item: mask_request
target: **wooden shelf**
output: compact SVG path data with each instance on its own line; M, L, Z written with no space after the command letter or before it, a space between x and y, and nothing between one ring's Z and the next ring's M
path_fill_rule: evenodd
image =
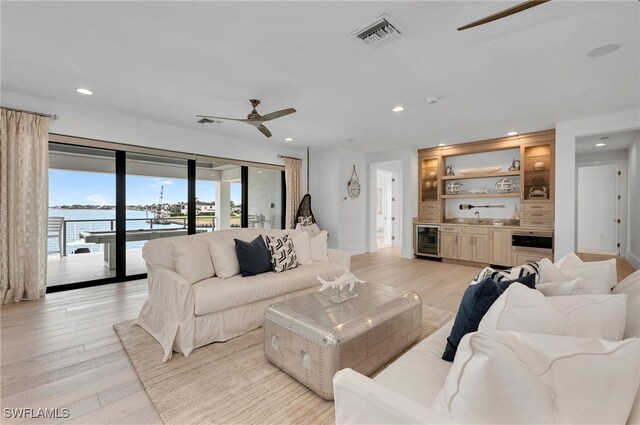
M453 176L442 176L441 179L444 180L457 180L464 179L487 178L495 177L516 176L520 176L520 171L506 171L504 172L478 174L459 175Z
M469 193L457 194L444 194L440 197L444 199L467 198L497 198L516 197L520 197L520 192L514 192L510 193L493 193L473 194Z

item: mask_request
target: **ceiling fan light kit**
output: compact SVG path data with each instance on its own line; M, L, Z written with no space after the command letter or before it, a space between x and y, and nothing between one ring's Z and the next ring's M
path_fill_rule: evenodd
M289 108L273 112L265 115L261 115L257 112L256 107L261 104L261 101L257 99L250 99L249 102L252 107L252 111L248 114L246 119L208 116L204 115L196 115L197 118L202 118L197 122L202 123L220 122L218 120L240 121L252 125L258 129L261 133L267 137L271 137L272 135L268 128L262 123L269 121L297 112L295 108Z

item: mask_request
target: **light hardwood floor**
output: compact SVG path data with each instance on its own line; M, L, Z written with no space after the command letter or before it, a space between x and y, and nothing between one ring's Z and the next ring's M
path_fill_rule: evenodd
M22 420L6 419L2 411L2 424L17 423L136 424L150 424L161 423L112 327L113 323L135 318L146 297L147 291L146 280L142 280L49 294L42 300L7 305L0 307L0 354L0 404L2 408L69 408L71 416L67 419L47 420ZM352 258L352 270L359 278L417 291L421 296L424 304L455 312L463 292L480 268L440 263L426 260L410 260L399 258L395 249L385 249L372 254L359 255Z

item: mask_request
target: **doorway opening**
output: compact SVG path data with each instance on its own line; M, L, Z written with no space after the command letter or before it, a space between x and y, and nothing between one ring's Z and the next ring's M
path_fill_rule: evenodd
M387 250L392 253L399 255L402 244L402 206L401 191L402 161L392 161L383 163L371 164L375 178L375 195L372 207L374 213L375 220L372 225L375 236L375 250Z
M634 130L585 136L576 139L576 239L575 244L576 252L583 256L594 255L611 257L626 255L629 225L628 200L630 192L629 181L629 148L640 135L640 130Z

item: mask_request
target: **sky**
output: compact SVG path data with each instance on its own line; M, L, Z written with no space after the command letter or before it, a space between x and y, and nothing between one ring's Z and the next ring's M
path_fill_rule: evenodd
M49 170L49 205L70 205L74 204L87 205L115 205L115 174L54 170ZM129 175L126 182L127 188L127 205L142 205L158 203L161 187L164 186L163 203L170 203L187 202L187 179L161 178ZM196 196L202 201L211 202L215 201L215 183L208 181L196 181ZM231 183L231 200L237 204L241 204L241 183Z

